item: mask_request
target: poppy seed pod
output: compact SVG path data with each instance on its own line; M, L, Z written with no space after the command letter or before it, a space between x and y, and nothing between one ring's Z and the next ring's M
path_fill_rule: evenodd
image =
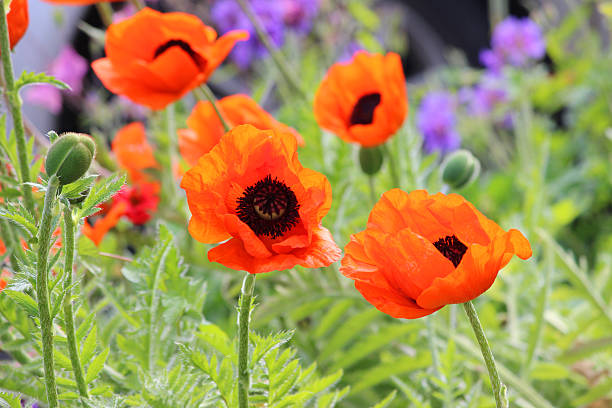
M91 138L87 134L73 133L65 133L56 140L51 146L48 151L45 163L45 170L48 176L55 175L57 176L61 185L69 184L77 180L84 175L89 168L95 154L95 144Z
M371 176L377 173L380 169L382 165L383 161L383 154L381 148L378 146L369 148L367 147L361 147L359 151L359 161L362 171L366 174Z
M454 188L457 189L467 186L478 177L480 170L480 164L477 158L469 151L461 149L454 152L448 156L443 165L443 169L442 178L445 183Z

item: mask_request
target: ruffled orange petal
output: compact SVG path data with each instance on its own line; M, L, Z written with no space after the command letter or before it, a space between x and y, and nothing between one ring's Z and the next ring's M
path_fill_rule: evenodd
M126 212L128 206L126 202L119 202L112 206L108 213L101 218L97 220L93 226L90 226L86 221L83 225L82 230L83 235L87 236L97 246L100 244L107 232L115 226Z
M412 299L402 296L395 291L382 289L360 281L355 281L355 288L363 295L366 300L379 310L395 318L400 318L413 319L422 317L436 312L440 308L430 309L426 309L421 307Z
M232 30L219 37L207 51L203 54L207 62L204 72L207 79L212 73L223 61L231 51L237 42L248 40L249 36L248 32L244 30Z
M470 246L456 269L446 277L436 278L430 287L424 291L417 300L418 304L426 308L440 307L446 304L461 303L474 299L491 287L500 269L506 265L514 254L523 259L528 259L532 254L529 242L518 230L512 229L507 232L495 237L489 246L474 244Z

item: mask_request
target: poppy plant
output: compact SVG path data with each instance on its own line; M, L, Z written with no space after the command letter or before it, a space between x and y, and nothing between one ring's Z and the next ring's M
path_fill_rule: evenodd
M199 157L210 151L219 141L225 132L222 124L211 103L206 101L201 101L196 104L187 120L188 129L178 129L178 135L179 149L182 156L191 166L195 165ZM219 99L218 107L225 120L229 121L229 126L233 127L244 124L250 124L261 130L271 129L292 134L296 139L299 146L304 145L303 137L294 129L277 121L274 117L264 110L252 99L246 95L238 94Z
M321 225L321 220L330 208L332 196L329 182L324 175L302 166L298 159L296 138L291 134L270 130L260 130L250 125L241 125L226 133L210 152L201 157L196 165L185 174L180 186L186 191L188 203L192 216L189 223L189 232L198 242L215 243L225 241L208 252L208 259L233 269L246 271L253 274L291 268L296 265L312 268L326 266L339 259L341 253L328 230Z
M217 33L194 15L180 12L162 13L149 8L144 8L131 17L117 23L112 24L107 28L105 45L106 57L92 62L92 68L107 89L116 94L125 96L134 102L155 109L162 109L205 81L222 62L237 42L248 39L248 33L240 30L231 31L217 39Z
M314 111L316 120L321 127L334 133L347 142L357 143L364 147L372 147L382 144L400 128L406 117L408 106L406 97L405 80L399 55L391 52L385 55L368 53L364 51L357 51L349 63L336 63L330 68L315 94Z
M463 303L478 297L492 285L500 269L504 267L514 255L527 260L532 254L530 243L517 229L504 230L477 210L474 206L462 197L455 194L445 195L441 193L430 195L422 189L407 193L397 188L384 193L371 212L366 230L353 235L345 248L345 253L340 270L343 275L354 280L356 289L379 310L396 318L417 318L431 314L447 304Z
M29 23L28 4L27 0L12 0L10 3L10 10L6 16L8 26L10 47L12 50L21 39L27 30Z

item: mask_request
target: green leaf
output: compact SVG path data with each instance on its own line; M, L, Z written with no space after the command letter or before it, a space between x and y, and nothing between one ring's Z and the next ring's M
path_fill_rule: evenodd
M36 301L32 297L25 293L6 289L1 293L3 293L13 300L27 312L31 316L38 317L38 307Z
M107 347L94 359L87 369L87 373L85 379L86 383L88 384L94 381L103 368L109 353L109 348Z
M95 206L107 201L118 191L119 191L126 181L126 174L114 174L101 182L93 186L89 194L82 204L81 210L79 212L79 219L86 217L95 213L100 210Z
M370 369L354 373L350 378L349 382L355 384L351 389L351 395L381 383L391 377L413 371L429 367L432 363L431 355L428 353L421 353L415 357L404 355L397 358L387 363L380 364Z
M93 357L95 352L97 341L97 326L94 324L89 334L85 340L82 347L81 356L81 360L83 364L88 364Z
M359 337L362 330L370 325L371 321L380 316L380 312L376 309L370 308L352 316L347 320L338 328L330 339L325 344L319 356L319 361L323 361L328 359L336 352L352 340Z
M8 203L6 208L0 208L0 217L8 220L20 227L28 234L28 238L31 237L35 237L38 231L33 218L31 214L20 204Z
M98 176L96 175L89 175L84 177L83 177L72 183L63 186L62 191L62 195L68 199L74 199L81 198L83 192L90 188L94 184L95 180Z
M6 392L0 392L0 407L5 408L21 408L21 400L19 396L18 395L14 395Z
M15 90L17 91L21 89L22 87L33 84L49 84L54 86L62 90L71 90L70 86L63 82L43 72L39 73L23 71L21 75L17 80L15 84Z
M531 376L534 380L553 381L557 381L565 379L569 377L571 373L569 369L565 366L560 364L547 362L539 362L534 365L531 371Z
M223 355L231 355L235 353L232 343L227 334L217 326L213 324L202 324L196 336L202 340L208 345Z
M386 408L394 399L396 395L397 391L395 390L394 390L383 400L371 408Z
M572 406L576 407L580 407L585 406L612 394L612 378L604 380L589 389L586 393L582 395L578 398L572 401Z

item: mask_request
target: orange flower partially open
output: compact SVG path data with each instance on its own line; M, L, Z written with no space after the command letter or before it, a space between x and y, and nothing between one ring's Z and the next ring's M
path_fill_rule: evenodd
M156 109L162 109L205 81L225 58L237 41L245 40L249 37L246 31L238 30L229 32L218 39L215 30L207 26L196 16L180 12L162 13L146 7L134 15L118 23L111 24L107 30L105 48L107 57L92 62L92 68L107 89L114 93L123 95L135 102Z
M121 167L127 170L132 180L140 180L143 178L142 173L143 169L159 167L154 155L152 146L147 141L144 125L140 122L133 122L120 129L113 140L111 147Z
M223 126L210 102L201 101L196 104L187 120L188 129L178 129L179 150L184 159L193 166L201 156L210 151L219 141L225 132ZM299 146L304 146L303 137L294 129L277 121L274 117L264 110L252 99L246 95L238 94L222 98L218 103L218 107L228 124L232 127L244 124L250 124L261 130L273 129L279 132L291 133L296 139Z
M391 52L384 56L380 54L370 54L364 51L358 51L349 63L336 63L329 70L315 94L314 109L315 118L321 127L331 131L347 142L357 143L365 147L372 147L383 143L400 128L406 116L408 105L406 97L405 80L399 55Z
M340 270L345 276L354 280L356 289L376 308L394 317L403 318L416 318L431 314L447 304L467 302L479 296L492 285L500 269L504 267L514 255L527 260L532 254L530 243L517 229L504 230L477 210L474 206L459 195L429 194L422 189L408 193L396 188L385 193L371 211L366 230L352 236L346 247Z
M320 173L302 166L298 159L296 139L293 135L272 130L259 130L250 125L241 125L229 132L185 174L180 187L185 189L192 216L189 225L189 231L194 238L205 243L215 243L228 240L208 251L209 261L218 262L230 268L255 273L289 269L296 265L312 268L326 266L339 259L341 253L328 231L320 222L331 206L331 187L326 177Z
M29 24L28 5L27 0L12 0L10 4L10 10L6 15L8 25L10 48L13 49L23 36L27 30Z

